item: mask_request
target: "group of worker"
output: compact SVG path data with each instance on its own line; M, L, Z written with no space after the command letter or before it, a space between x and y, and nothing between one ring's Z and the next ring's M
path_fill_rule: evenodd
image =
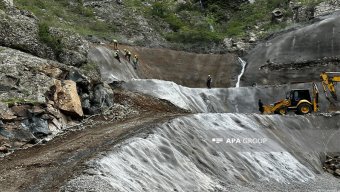
M118 48L118 41L114 39L113 42L115 51L114 52L114 57L120 62L121 62L120 57L118 53L119 49ZM131 55L132 55L130 51L126 49L122 50L124 51L124 55L125 59L129 61L130 63L131 61ZM134 69L137 69L137 67L139 60L137 55L134 55L134 58L132 60Z
M118 53L118 41L114 39L113 42L115 51L114 53L114 57L120 62L121 62L120 57ZM129 61L130 63L131 61L131 55L132 55L130 51L126 49L122 50L124 51L124 55L125 59ZM211 89L212 79L211 75L208 75L207 82L206 80L206 85L208 89ZM138 56L136 55L134 55L133 61L132 59L134 69L137 69L138 60Z

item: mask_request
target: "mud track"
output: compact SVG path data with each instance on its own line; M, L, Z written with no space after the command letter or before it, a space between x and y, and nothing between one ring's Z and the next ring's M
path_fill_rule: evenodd
M84 163L99 153L109 150L113 146L139 133L144 133L153 128L156 124L165 122L175 117L182 115L182 113L166 112L160 113L148 112L138 116L108 125L90 128L75 132L69 132L52 140L45 145L40 145L24 150L17 151L13 154L5 158L0 160L0 173L1 171L0 181L1 191L58 191L62 184L73 176L82 172L86 167Z

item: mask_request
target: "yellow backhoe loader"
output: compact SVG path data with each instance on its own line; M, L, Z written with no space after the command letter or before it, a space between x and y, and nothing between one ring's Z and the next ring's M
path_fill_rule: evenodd
M283 115L290 111L294 111L298 114L307 114L313 112L317 112L319 109L318 103L319 101L319 91L317 85L313 82L312 94L312 98L308 89L295 89L288 92L286 96L286 99L282 100L270 105L263 105L261 101L259 101L259 107L261 112L265 114L279 114ZM340 81L340 72L324 72L320 75L322 82L323 89L326 97L330 102L330 98L328 96L327 91L328 89L334 99L337 100L337 97L335 87L335 83Z
M313 83L313 100L311 97L310 93L308 89L295 89L288 92L287 91L286 99L281 100L273 104L269 105L264 105L262 106L262 110L264 114L279 114L283 115L287 113L289 111L294 111L299 114L307 114L313 111L315 112L319 110L318 103L319 92L315 83ZM259 106L260 108L260 112L261 110L261 106Z

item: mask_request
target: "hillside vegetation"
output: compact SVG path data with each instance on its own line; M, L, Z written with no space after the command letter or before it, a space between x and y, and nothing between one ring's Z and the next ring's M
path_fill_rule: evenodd
M97 4L93 4L79 0L15 0L15 5L21 9L32 11L40 20L45 26L47 25L69 29L85 36L92 35L109 40L113 38L128 34L132 35L144 32L139 30L141 21L137 21L136 15L145 18L147 22L158 34L169 42L185 44L200 43L221 43L224 38L229 37L243 38L247 36L249 31L261 31L261 35L265 35L274 31L284 28L288 22L279 23L271 22L271 12L276 8L281 8L286 11L285 15L288 19L293 15L289 8L289 0L257 0L253 3L250 3L246 0L189 0L181 2L170 0L156 1L146 0L142 1L138 0L128 0L122 1L122 5L117 6L116 1L110 2L109 6L98 8ZM304 5L315 6L321 0L304 0L300 2ZM104 19L101 13L114 13L110 17ZM114 18L114 14L124 12L122 18ZM91 2L98 3L98 1L89 1ZM128 13L133 13L130 17Z

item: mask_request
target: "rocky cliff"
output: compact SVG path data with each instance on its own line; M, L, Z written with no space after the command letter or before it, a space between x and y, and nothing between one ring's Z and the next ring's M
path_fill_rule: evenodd
M41 21L31 12L15 8L12 1L1 1L0 18L0 133L0 146L4 150L19 148L45 141L67 127L81 120L84 116L99 113L113 106L113 91L108 85L100 80L97 67L88 62L89 43L82 37L74 32L58 28L50 27Z
M316 19L312 24L300 27L294 28L288 31L277 34L258 45L252 50L249 53L246 57L248 63L245 74L242 80L244 85L263 84L278 84L302 82L319 81L319 74L323 71L339 71L339 53L340 47L339 43L340 23L340 18L339 13L334 13L334 14Z

